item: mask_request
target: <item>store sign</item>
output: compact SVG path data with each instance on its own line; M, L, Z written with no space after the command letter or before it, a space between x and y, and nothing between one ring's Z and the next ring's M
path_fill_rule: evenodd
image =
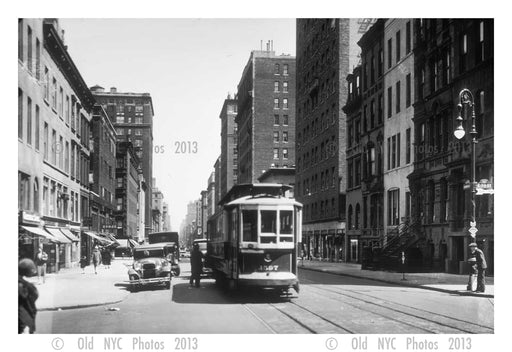
M494 194L494 191L492 183L488 180L487 179L483 179L479 181L476 186L476 195L490 194Z
M30 214L24 211L22 211L21 214L21 219L23 223L32 223L39 224L40 222L40 217L37 215Z

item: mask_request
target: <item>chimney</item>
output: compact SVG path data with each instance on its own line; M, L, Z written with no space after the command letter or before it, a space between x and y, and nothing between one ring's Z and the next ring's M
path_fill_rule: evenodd
M111 87L110 89L110 93L117 93L117 88L115 87Z

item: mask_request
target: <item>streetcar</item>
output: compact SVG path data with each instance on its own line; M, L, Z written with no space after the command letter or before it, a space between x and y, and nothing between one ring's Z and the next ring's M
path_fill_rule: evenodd
M299 282L297 272L298 247L301 241L302 205L287 195L293 190L291 186L279 184L240 184L233 187L219 203L223 211L215 214L208 223L208 236L207 265L213 270L212 274L216 281L225 284L231 289L236 289L242 287L257 287L278 290L287 294L292 287L298 294L299 290Z

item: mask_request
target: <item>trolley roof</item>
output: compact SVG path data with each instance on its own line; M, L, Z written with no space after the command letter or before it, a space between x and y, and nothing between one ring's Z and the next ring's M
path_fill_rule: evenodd
M250 184L238 184L233 186L228 192L221 200L218 204L223 205L231 202L236 199L246 196L250 196L253 197L263 195L278 197L280 196L284 196L285 192L290 190L293 188L291 186L287 185L272 183L258 183Z

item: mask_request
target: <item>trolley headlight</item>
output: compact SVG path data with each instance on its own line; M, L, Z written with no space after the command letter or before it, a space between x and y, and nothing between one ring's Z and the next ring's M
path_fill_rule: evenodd
M134 270L139 271L137 270L141 270L142 266L140 262L135 262L133 265Z

